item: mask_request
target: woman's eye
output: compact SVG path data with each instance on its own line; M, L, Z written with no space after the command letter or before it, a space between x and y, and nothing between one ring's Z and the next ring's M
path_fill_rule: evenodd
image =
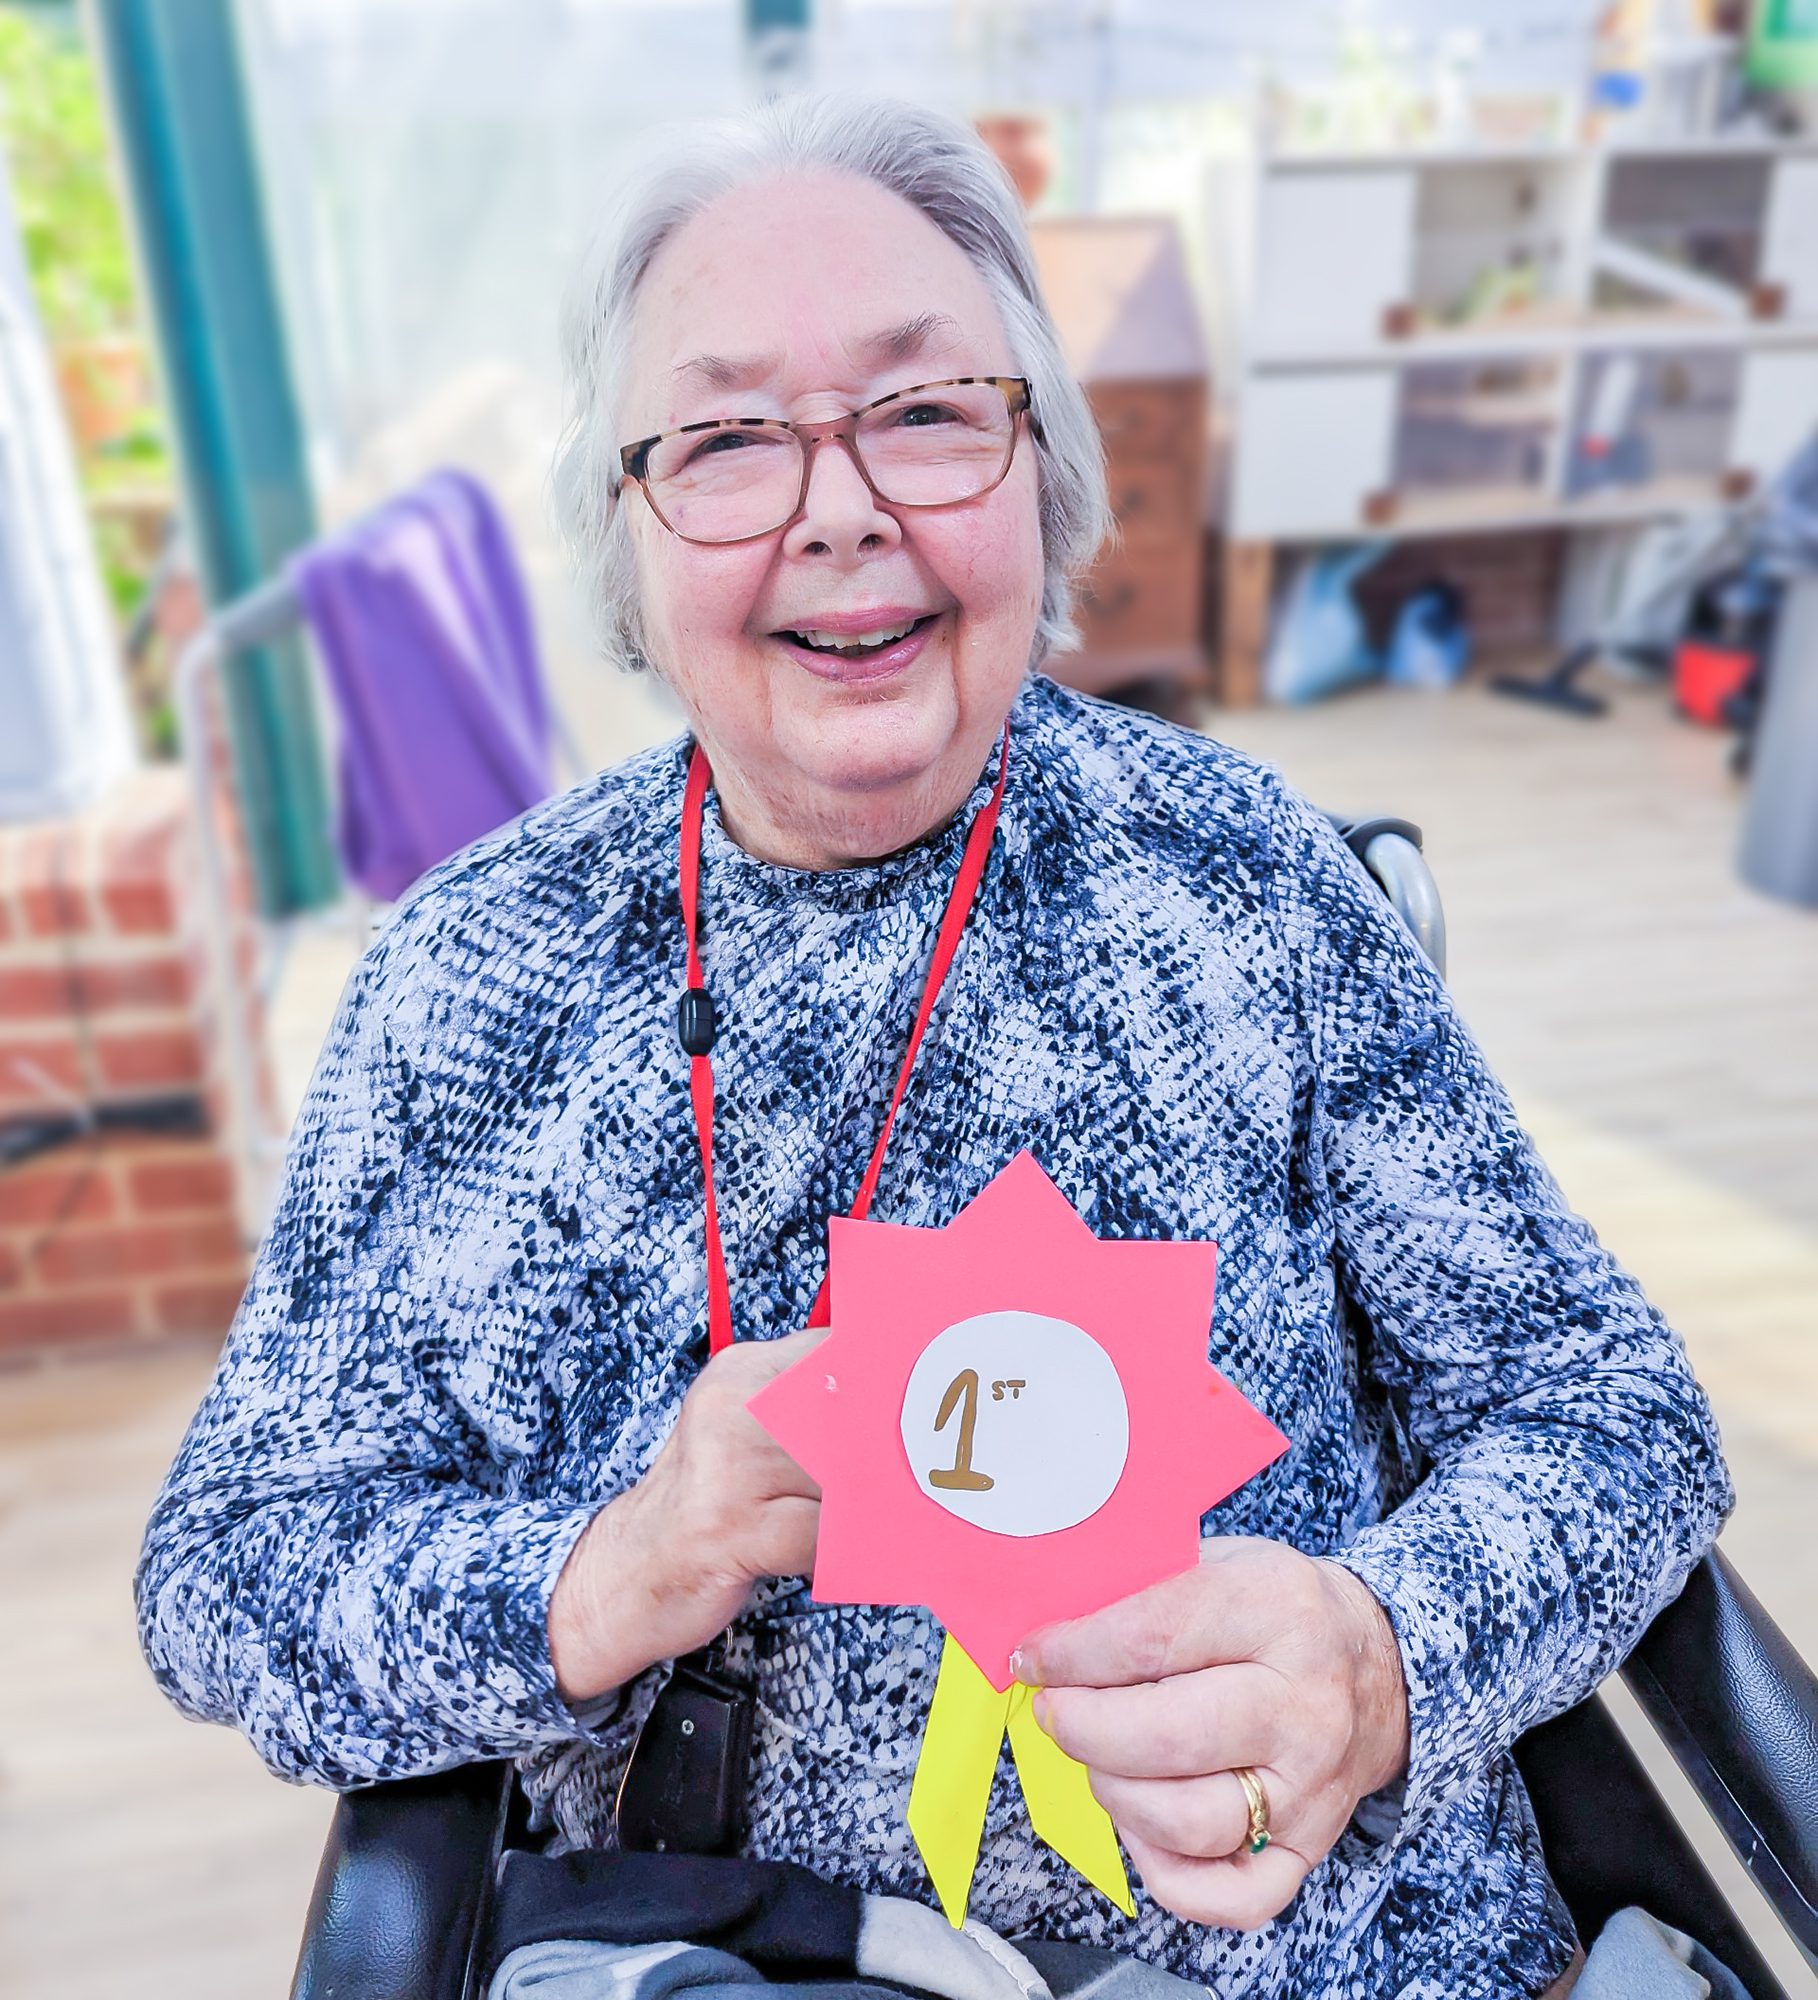
M706 433L692 444L675 469L681 471L703 468L711 459L733 456L754 456L774 452L779 440L788 441L788 434L765 430L728 428Z
M959 415L950 407L943 404L918 402L912 405L901 406L896 417L899 426L921 427L957 421Z

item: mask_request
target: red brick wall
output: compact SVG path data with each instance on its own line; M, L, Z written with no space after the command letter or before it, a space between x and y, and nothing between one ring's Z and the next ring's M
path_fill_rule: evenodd
M87 1340L224 1332L245 1281L247 1259L237 1220L233 1166L220 1137L225 1102L221 1051L207 966L206 907L189 793L183 772L167 768L138 773L100 806L77 818L0 830L0 1128L95 1102L119 1105L200 1093L209 1127L200 1137L128 1132L86 1133L0 1171L0 1357Z

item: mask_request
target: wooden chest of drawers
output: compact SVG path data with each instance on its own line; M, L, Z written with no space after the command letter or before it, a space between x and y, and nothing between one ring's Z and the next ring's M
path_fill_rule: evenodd
M1079 619L1084 649L1050 663L1057 678L1096 693L1143 679L1204 680L1201 609L1209 438L1209 392L1203 343L1172 223L1160 218L1081 218L1039 222L1031 226L1043 285L1073 370L1085 387L1105 444L1111 503L1119 534L1104 550L1080 594Z

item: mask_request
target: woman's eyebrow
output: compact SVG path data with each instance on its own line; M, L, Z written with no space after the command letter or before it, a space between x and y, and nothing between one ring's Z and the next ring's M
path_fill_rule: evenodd
M957 337L961 330L955 319L943 313L928 310L858 342L856 351L869 367L893 366L921 352L937 340ZM705 353L684 360L671 371L675 378L693 376L721 391L752 386L774 374L780 366L779 356L769 355L734 357Z

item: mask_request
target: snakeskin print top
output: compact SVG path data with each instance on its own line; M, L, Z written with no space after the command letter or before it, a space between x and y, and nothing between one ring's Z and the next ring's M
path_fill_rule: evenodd
M1561 1198L1436 976L1346 848L1272 772L1214 742L1031 679L1016 699L1005 809L987 875L901 1114L874 1210L879 1219L939 1225L1028 1146L1101 1237L1217 1239L1221 1253L1210 1357L1291 1438L1291 1451L1205 1518L1206 1532L1264 1534L1344 1561L1387 1606L1406 1658L1413 1750L1404 1784L1368 1802L1280 1919L1254 1935L1195 1927L1142 1899L1126 1921L1035 1840L1007 1769L995 1787L971 1908L994 1928L1111 1945L1232 1995L1533 1995L1565 1967L1572 1939L1507 1748L1607 1674L1712 1540L1731 1498L1710 1413L1674 1336ZM675 862L686 745L674 743L605 773L451 860L414 891L352 977L295 1133L279 1207L217 1373L155 1508L136 1585L143 1644L160 1683L186 1712L238 1725L277 1773L343 1787L500 1755L520 1759L540 1824L561 1844L609 1843L613 1788L655 1675L582 1730L553 1685L545 1610L562 1562L594 1510L647 1469L706 1353L701 1174L673 1014L685 967ZM960 847L974 801L945 829L877 864L821 874L762 864L729 841L709 800L704 843L704 955L716 1000L723 1230L740 1335L763 1340L803 1325L823 1273L826 1216L850 1203L892 1084ZM799 1583L764 1588L732 1642L760 1697L747 1844L876 1889L932 1900L904 1816L940 1635L921 1612L813 1607Z

